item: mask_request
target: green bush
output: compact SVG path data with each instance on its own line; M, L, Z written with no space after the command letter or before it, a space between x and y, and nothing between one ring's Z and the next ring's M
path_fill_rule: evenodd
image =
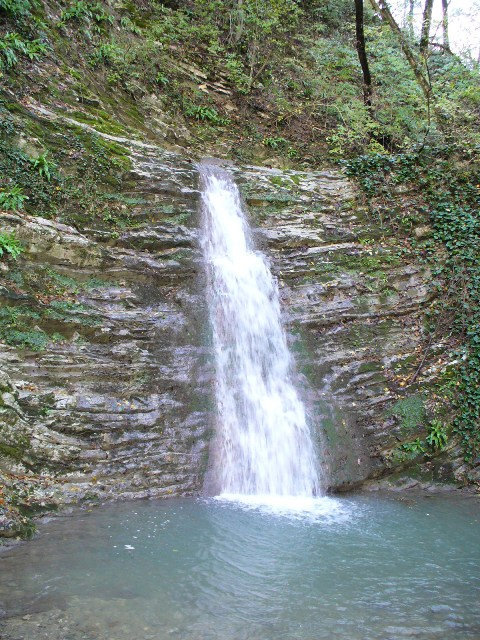
M50 183L52 175L57 166L55 162L47 159L48 151L46 151L36 158L32 158L31 161L33 168L38 171L39 175L46 179Z
M92 66L96 66L100 64L104 64L111 65L117 62L117 61L122 54L122 50L116 43L110 42L112 43L104 43L97 46L95 50L91 55L89 61Z
M31 4L29 0L0 0L0 10L16 18L22 17L28 15L30 11Z
M166 86L170 83L170 82L167 76L160 72L156 75L155 79L157 83L165 87Z
M17 211L23 209L25 200L29 200L27 196L23 194L23 190L19 185L15 185L9 188L4 188L0 190L0 209L8 211Z
M93 21L99 27L105 26L113 23L113 16L107 12L99 2L90 2L83 0L78 0L73 2L70 7L62 12L61 17L61 23L64 24L69 21L79 21L86 20Z
M230 80L234 86L240 93L247 94L250 89L250 80L248 75L245 71L244 65L240 57L232 52L227 54L224 64Z
M425 454L426 451L425 446L425 442L420 439L419 437L414 440L409 442L405 442L397 446L392 452L391 457L395 462L404 463L408 461L413 461L419 456Z
M288 142L285 138L281 137L265 137L263 140L263 145L267 147L271 148L275 150L286 148L288 144Z
M448 439L448 434L445 426L440 421L435 419L431 421L429 432L426 438L426 442L432 450L437 451L437 450L441 451L447 443Z
M196 105L187 101L184 107L184 111L187 116L201 121L208 122L215 125L227 125L229 122L228 118L222 117L215 108L210 106Z
M22 246L15 236L14 232L10 233L0 233L0 257L2 257L6 254L10 255L14 260L21 254L23 250Z
M0 40L0 70L8 70L15 66L18 62L18 54L24 55L32 61L38 60L44 54L48 51L47 45L42 41L38 39L34 40L24 40L18 33L12 32L7 32Z
M120 24L122 28L132 33L134 33L138 35L142 35L142 29L138 26L127 16L122 16L120 20Z

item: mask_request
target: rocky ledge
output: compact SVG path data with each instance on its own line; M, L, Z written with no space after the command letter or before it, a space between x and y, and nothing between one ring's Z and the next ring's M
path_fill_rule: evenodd
M0 528L3 535L16 535L29 525L22 513L51 511L60 505L93 503L109 499L195 494L201 490L213 425L213 373L202 258L199 246L198 175L190 159L153 147L121 141L132 159L132 170L121 194L130 222L118 232L93 225L79 229L39 217L8 213L1 217L5 231L14 231L25 251L16 262L3 263L2 302L0 464L5 490ZM400 398L391 376L418 355L423 338L423 312L429 299L428 274L385 229L381 234L360 203L352 186L338 171L304 172L252 167L232 167L250 212L258 244L268 254L279 284L291 346L296 358L298 378L320 449L328 451L323 460L327 485L333 490L354 487L366 480L402 470L406 463L391 456L397 445L421 427L426 415L423 397L412 382ZM34 298L25 291L24 282L43 285L50 294ZM461 464L442 459L435 469L450 476ZM397 405L403 399L413 405L410 413Z

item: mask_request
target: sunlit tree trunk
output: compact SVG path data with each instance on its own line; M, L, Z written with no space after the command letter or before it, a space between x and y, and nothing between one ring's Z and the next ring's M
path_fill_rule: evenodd
M244 29L244 25L245 17L244 13L243 0L237 0L236 5L230 12L230 29L229 40L232 44L236 45L241 39L243 35Z
M443 40L443 44L446 49L450 50L449 38L448 27L448 4L449 4L448 0L442 0L442 18Z
M356 47L363 75L363 86L364 102L367 107L370 108L372 104L371 100L372 94L372 82L365 45L364 28L364 9L363 0L355 0L356 24Z
M414 30L413 26L414 22L414 0L409 0L408 24L408 31L409 35L413 38L414 34Z
M403 21L402 28L410 34L408 35L413 35L413 22L414 8L415 0L404 0L403 9Z
M428 48L430 33L431 22L432 16L433 0L425 0L425 2L422 21L422 25L420 41L420 51L423 56L426 53Z

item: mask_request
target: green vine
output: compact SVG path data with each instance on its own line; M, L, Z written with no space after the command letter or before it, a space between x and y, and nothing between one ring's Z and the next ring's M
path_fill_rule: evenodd
M471 462L480 452L480 183L478 168L472 160L473 150L446 147L423 149L417 153L394 155L370 154L345 162L346 174L357 179L370 204L372 212L397 227L409 232L417 225L428 221L432 228L431 236L420 244L411 233L411 244L416 247L419 257L430 266L433 278L432 287L439 293L428 317L432 329L454 337L462 344L452 354L454 362L457 392L453 400L455 416L453 422L453 431L460 436L466 460ZM402 193L408 193L408 206L397 206Z

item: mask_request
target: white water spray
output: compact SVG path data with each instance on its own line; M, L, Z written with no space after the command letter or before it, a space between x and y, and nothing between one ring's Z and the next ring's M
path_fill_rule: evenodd
M304 503L321 493L314 449L306 420L304 407L291 381L292 362L281 321L278 290L265 257L253 247L247 222L244 215L238 190L230 175L217 167L202 164L203 245L208 277L208 298L216 365L216 395L218 418L217 442L214 467L216 482L222 495L232 494L254 504L259 500L289 502L291 498Z

